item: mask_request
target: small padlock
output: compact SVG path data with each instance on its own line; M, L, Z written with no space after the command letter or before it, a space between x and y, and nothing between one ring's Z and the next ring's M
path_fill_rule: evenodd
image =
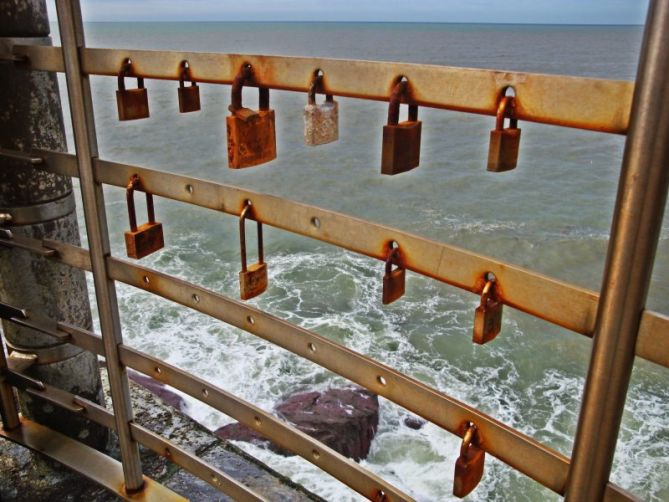
M240 218L240 234L241 262L242 268L239 274L240 288L240 296L242 300L247 300L261 294L267 289L268 281L267 265L264 261L262 227L262 223L257 220L258 256L258 262L247 267L245 228L245 220L249 212L252 212L252 206L249 200L246 204L241 213Z
M387 125L383 127L382 160L381 173L389 175L397 174L411 170L419 165L420 157L421 123L418 119L418 105L409 105L409 115L407 121L399 123L399 114L400 104L406 93L407 81L403 79L395 86L390 99Z
M476 308L473 332L473 342L479 344L484 344L492 340L499 334L501 330L503 307L503 303L495 297L495 289L496 279L489 273L486 278L486 282L482 291L480 305Z
M453 495L460 498L464 497L473 491L481 480L483 474L485 458L485 451L478 446L479 441L477 428L472 422L468 422L464 433L459 456L456 462L455 467L453 489Z
M399 247L395 247L390 250L386 259L385 266L385 273L383 279L382 302L384 305L392 303L405 294L405 269L401 264L400 260ZM398 268L392 270L393 263Z
M181 67L178 92L179 110L182 113L186 113L201 110L200 101L199 87L192 78L189 63L185 60L181 62ZM187 87L185 85L185 81L189 81L191 85Z
M323 85L322 83L323 75L318 73L311 84L308 96L308 103L305 107L304 116L304 136L305 144L312 146L329 143L338 140L338 103L334 100L332 95L326 93L326 101L322 104L316 104L316 93L322 90Z
M276 159L275 112L269 108L269 88L259 87L259 110L255 111L242 107L242 89L244 84L253 81L253 72L250 64L244 64L232 85L232 99L229 108L232 114L226 117L228 148L228 159L230 168L239 168L250 167Z
M512 96L504 96L500 101L497 111L496 122L496 128L490 132L490 144L487 168L488 171L497 172L502 172L514 169L517 165L521 132L517 127L517 120L515 117L515 98ZM504 120L507 116L510 120L510 124L509 128L503 128Z
M140 119L149 117L148 93L144 85L143 77L137 77L138 88L132 89L126 89L124 80L126 76L133 76L132 66L132 62L130 58L126 58L118 75L118 90L116 91L118 114L119 120L123 121Z
M130 231L124 232L127 252L128 257L139 259L144 257L164 247L164 241L162 224L155 221L155 218L152 194L146 192L146 200L148 216L148 222L138 227L137 225L134 201L134 190L142 190L140 178L135 174L133 174L127 186L126 191L127 202L130 225Z

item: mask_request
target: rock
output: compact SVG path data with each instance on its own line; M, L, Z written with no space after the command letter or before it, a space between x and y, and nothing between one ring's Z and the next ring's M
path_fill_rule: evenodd
M167 404L182 412L186 412L187 404L183 398L168 387L162 383L138 372L128 368L127 371L129 379L140 385L154 394Z
M344 389L332 389L322 392L317 391L297 394L289 397L275 407L276 414L303 432L322 442L343 455L358 461L367 457L378 426L379 416L379 406L377 396L362 388L348 388ZM269 441L257 432L243 425L236 423L219 428L215 433L222 438L249 442L257 444L266 444L277 453L290 454Z
M404 425L412 429L416 430L420 430L426 423L426 421L418 417L412 415L410 416L406 416L403 421Z

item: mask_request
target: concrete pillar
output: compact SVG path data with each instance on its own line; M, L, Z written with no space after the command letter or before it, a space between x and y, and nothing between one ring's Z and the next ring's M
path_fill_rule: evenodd
M0 300L48 317L90 329L92 322L85 273L25 251L0 247ZM12 214L12 221L3 225L16 235L53 239L79 245L80 239L70 178L33 169L25 170L26 164L21 161L0 157L0 212ZM10 62L0 62L0 147L28 151L34 148L66 151L63 118L56 75L45 72L24 70ZM85 351L60 361L33 366L27 371L31 376L99 403L104 403L97 357ZM19 399L22 414L99 449L106 447L108 435L107 430L80 417L22 394ZM45 37L43 43L51 44L49 35L50 29L44 0L13 0L0 6L0 37L35 37ZM3 333L8 344L20 350L55 346L55 339L29 329L2 322Z

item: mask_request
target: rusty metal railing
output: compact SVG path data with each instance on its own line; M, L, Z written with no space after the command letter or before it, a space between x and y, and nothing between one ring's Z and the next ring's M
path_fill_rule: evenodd
M243 62L254 65L257 86L307 93L316 67L323 72L323 84L328 94L386 101L398 74L409 77L412 102L420 105L495 116L499 97L507 87L513 87L518 98L517 119L640 137L651 135L637 107L630 116L634 85L629 82L406 64L321 59L86 48L78 0L57 0L62 47L16 45L0 59L11 59L27 69L66 72L77 154L42 151L23 152L0 150L0 156L10 156L51 172L80 178L90 250L54 241L40 241L0 232L0 246L15 248L94 273L102 336L21 311L20 306L1 305L0 316L106 357L115 412L27 377L11 358L0 357L0 409L3 421L2 435L38 450L46 437L68 445L64 452L54 448L41 450L117 492L122 477L126 494L143 489L148 498L179 498L142 475L137 446L143 443L238 500L263 500L256 493L186 451L134 423L124 368L128 366L201 400L308 460L371 500L412 500L406 493L286 423L216 386L123 344L114 284L116 280L197 310L267 340L375 392L461 437L470 421L477 425L481 448L560 495L567 493L574 500L586 500L584 493L608 500L635 500L631 495L608 481L608 470L598 488L584 490L582 475L594 461L602 477L607 463L581 454L579 472L570 471L570 459L472 407L395 370L317 334L211 290L111 256L101 184L125 187L130 176L137 175L148 193L238 216L249 199L253 204L254 220L384 261L390 242L400 244L405 268L480 295L487 272L496 274L502 303L584 335L600 336L599 294L509 264L399 230L319 208L212 182L99 159L88 77L92 75L117 75L122 61L131 57L134 71L145 78L179 80L182 60L187 59L195 81L230 85ZM12 400L13 386L113 429L119 434L122 462L118 465L19 416ZM639 285L642 296L636 322L627 326L627 340L634 341L621 374L630 369L634 354L669 368L669 316L643 310L647 277ZM667 178L653 177L657 194L647 210L651 238L643 241L645 257L655 244L667 188ZM652 51L639 73L653 84L652 62L662 55L650 44ZM669 1L661 0L654 3L648 19L667 19ZM669 29L657 20L646 35L668 37ZM668 154L648 158L649 172L657 173ZM105 475L90 466L94 459L105 464L111 474ZM610 355L612 347L601 341L598 352ZM615 437L603 446L610 451L615 445ZM80 455L89 460L85 466L75 458ZM600 388L594 397L607 399ZM623 205L617 209L614 221L618 221ZM667 133L661 125L654 134Z

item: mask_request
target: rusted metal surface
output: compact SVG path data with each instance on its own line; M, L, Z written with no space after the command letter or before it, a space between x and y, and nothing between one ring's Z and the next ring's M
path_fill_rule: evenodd
M111 258L109 262L112 278L146 289L147 284L153 284L150 291L246 330L352 380L461 436L461 423L474 419L488 441L484 447L487 451L556 492L563 493L569 463L567 458L485 415L385 366L315 334L240 303L186 282L149 269ZM102 353L102 340L92 333L70 326L62 326L59 322L59 327L72 335L72 342L97 353ZM85 249L65 244L49 243L58 252L58 260L73 266L80 264L86 265L88 254ZM637 500L610 482L605 493L604 500ZM155 377L155 365L148 373ZM174 379L162 380L174 386Z
M116 92L118 114L119 120L123 121L140 119L149 117L148 91L144 86L144 80L142 76L137 76L137 88L131 89L126 89L125 82L125 78L129 76L133 76L134 72L131 59L125 57L118 75L118 88Z
M490 132L490 142L487 167L487 171L498 172L502 172L511 170L515 168L517 164L520 143L521 131L517 126L516 109L516 99L511 96L503 96L500 101L497 112L495 129ZM509 117L510 121L509 128L504 129L504 119Z
M399 119L400 103L409 99L408 82L404 78L395 85L390 97L387 124L383 127L382 148L381 174L392 175L403 173L418 167L420 160L420 149L422 124L418 119L418 107L414 103L409 104L408 120L400 123Z
M384 491L389 501L412 501L409 496L359 465L297 429L255 406L244 401L204 380L191 375L158 359L146 355L130 347L122 346L120 351L121 359L124 364L186 393L215 408L272 440L276 444L292 451L344 483L362 495L370 499L380 490Z
M261 294L267 289L268 283L268 276L267 265L264 261L263 240L262 223L257 220L257 238L258 262L248 266L247 263L247 256L245 223L246 217L253 212L253 206L249 203L245 203L244 207L241 212L239 225L240 243L241 269L239 273L240 293L241 300L248 300Z
M381 260L386 260L389 241L401 242L403 251L407 247L411 252L404 264L410 270L480 295L485 284L482 278L486 272L493 272L499 282L505 284L501 299L504 304L589 337L593 333L598 297L595 292L459 248L420 237L393 228L311 206L210 181L120 163L98 160L96 164L96 176L101 183L123 187L131 173L138 173L153 194L238 216L246 200L253 200L254 208L262 214L257 219L268 225L325 242ZM669 317L652 311L645 311L639 333L639 342L644 351L638 356L669 368ZM45 159L42 168L77 178L76 161L74 155L40 150L31 153ZM67 257L73 266L91 271L85 255L75 253ZM53 241L44 241L50 250L58 250L60 245Z
M382 301L383 305L392 303L404 295L405 291L405 268L401 265L400 251L398 247L389 249L385 264L385 268L382 285ZM392 267L393 265L397 266L393 271Z
M193 70L193 77L199 82L231 84L241 65L248 62L256 69L257 84L268 88L308 92L314 70L321 69L324 73L325 90L332 95L386 101L398 76L403 75L410 79L413 101L420 106L448 109L495 116L499 98L505 88L513 87L519 100L517 119L590 130L622 134L627 131L633 86L633 82L565 76L417 64L296 57L118 49L86 49L82 53L83 69L87 74L117 76L119 67L124 58L131 57L136 73L146 78L179 80L179 62L187 58ZM28 57L30 68L62 72L64 68L60 48L17 45L13 47L13 54Z
M467 422L466 424L459 455L456 461L454 473L453 492L456 497L463 498L473 491L479 483L483 476L485 459L485 451L479 447L480 440L477 427L473 422Z
M179 111L182 113L188 113L201 110L199 87L193 79L191 73L190 66L187 60L183 60L180 64L180 74L178 92ZM185 82L190 82L191 86L185 86Z
M153 200L153 195L143 188L140 178L134 173L130 178L126 188L126 196L129 218L130 230L124 233L127 253L128 257L136 259L140 259L159 250L164 247L164 240L162 224L155 221L155 214ZM146 202L148 217L148 222L138 227L137 223L134 199L134 190L143 190L146 194Z
M502 321L503 305L498 299L496 283L495 277L487 274L486 281L481 296L480 305L476 308L475 313L473 332L473 342L479 344L484 344L493 340L501 332Z
M27 419L22 417L20 427L12 430L0 428L0 436L31 449L57 461L69 468L83 475L127 500L149 502L184 502L188 500L170 490L145 475L143 491L129 495L123 488L124 483L122 467L119 462L77 441Z

